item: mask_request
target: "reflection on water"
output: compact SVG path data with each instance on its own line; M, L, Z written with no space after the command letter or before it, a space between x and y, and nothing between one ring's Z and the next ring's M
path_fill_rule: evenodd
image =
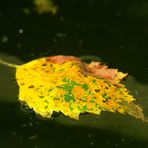
M18 88L15 81L15 69L13 68L8 67L4 65L0 64L0 85L1 83L0 88L1 91L0 96L0 102L15 102L17 101L16 96L17 98ZM2 53L0 53L0 59L7 61L11 63L22 64L22 61L18 59L18 58L14 56L10 56L6 54Z

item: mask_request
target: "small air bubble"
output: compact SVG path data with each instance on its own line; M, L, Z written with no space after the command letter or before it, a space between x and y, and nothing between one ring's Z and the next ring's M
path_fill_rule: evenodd
M19 29L19 33L22 34L24 33L24 30L23 29Z
M21 48L21 43L17 43L17 47L20 48Z
M121 141L124 142L125 142L125 138L122 138Z
M79 43L80 46L83 42L83 40L79 40L78 44Z
M36 135L34 135L28 138L32 140L37 138L39 136Z
M94 142L91 142L90 145L94 145Z
M17 132L12 132L12 133L15 137L17 134Z
M89 133L87 137L90 138L94 135L91 133L90 134Z
M120 145L117 143L114 144L116 148L117 147Z
M60 38L65 38L67 36L66 33L57 33L56 36Z
M3 36L1 40L4 44L5 43L8 42L9 38L7 36Z

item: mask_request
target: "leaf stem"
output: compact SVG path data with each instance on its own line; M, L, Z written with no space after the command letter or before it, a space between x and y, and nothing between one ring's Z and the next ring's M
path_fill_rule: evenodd
M6 65L6 66L14 68L16 68L20 65L13 64L5 61L1 59L0 60L0 64Z

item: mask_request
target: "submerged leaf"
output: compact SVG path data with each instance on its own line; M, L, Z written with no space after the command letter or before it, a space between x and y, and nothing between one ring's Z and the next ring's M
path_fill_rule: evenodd
M98 62L91 62L90 64L82 62L80 59L72 56L51 56L53 57L48 57L34 60L26 64L16 67L16 77L19 87L20 85L19 94L19 100L26 103L32 109L43 117L48 117L50 118L53 113L53 111L57 112L61 112L65 115L75 119L79 119L79 114L84 112L100 115L100 111L107 111L114 112L127 113L135 117L140 119L145 120L143 115L142 110L138 105L134 104L134 100L133 96L129 94L129 92L123 84L119 83L127 74L122 73L115 69L110 69L106 66Z

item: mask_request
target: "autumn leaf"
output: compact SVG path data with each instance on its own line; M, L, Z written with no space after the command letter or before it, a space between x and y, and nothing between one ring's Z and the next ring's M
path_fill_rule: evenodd
M65 116L69 116L70 118L79 119L79 115L86 112L95 114L100 115L101 111L118 112L124 114L128 113L129 114L144 121L145 118L142 112L142 108L134 103L135 99L129 92L126 87L122 84L120 82L127 74L120 72L116 69L110 69L106 66L98 62L94 62L88 63L82 62L79 58L71 56L53 56L49 57L46 57L34 60L16 68L16 77L19 87L19 100L26 103L29 107L35 111L35 113L39 114L43 117L51 118L53 112L62 112Z

